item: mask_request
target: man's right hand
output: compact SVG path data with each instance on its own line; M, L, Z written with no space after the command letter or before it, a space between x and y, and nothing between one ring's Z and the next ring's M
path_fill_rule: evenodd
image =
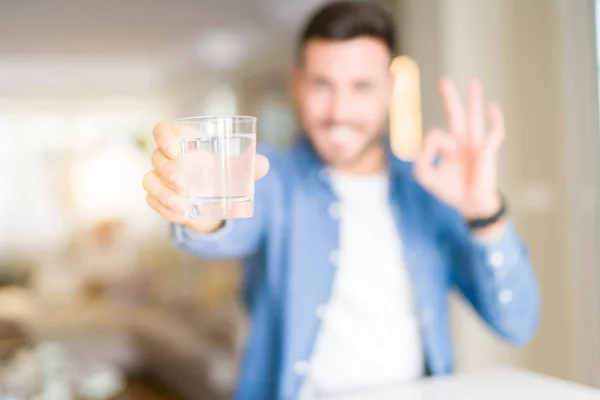
M188 202L182 193L186 185L185 176L179 167L177 160L181 152L178 137L182 134L181 130L186 128L170 122L161 122L154 127L153 134L157 147L152 156L153 170L145 175L142 182L147 194L147 202L150 207L165 219L171 222L183 225L197 233L209 233L215 231L222 225L224 221L210 221L197 219L185 219L185 212ZM257 153L255 163L255 179L260 179L268 172L269 163L267 158Z

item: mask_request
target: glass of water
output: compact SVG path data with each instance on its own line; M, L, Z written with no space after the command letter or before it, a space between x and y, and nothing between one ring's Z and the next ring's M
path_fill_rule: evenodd
M253 213L254 187L254 172L256 148L256 118L248 116L229 116L227 117L196 117L186 118L175 121L176 132L180 141L181 153L178 161L185 181L184 195L189 202L185 218L215 220L252 217Z

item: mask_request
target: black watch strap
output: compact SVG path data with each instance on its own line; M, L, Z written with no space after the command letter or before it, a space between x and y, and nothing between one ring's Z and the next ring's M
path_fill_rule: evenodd
M506 202L503 197L501 205L500 210L490 217L467 220L467 223L471 229L477 229L484 228L491 225L495 223L507 214L507 207Z

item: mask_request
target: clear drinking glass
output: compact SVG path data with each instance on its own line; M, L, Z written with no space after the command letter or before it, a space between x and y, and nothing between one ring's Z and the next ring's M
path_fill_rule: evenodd
M178 161L186 182L184 194L189 202L186 213L186 218L193 219L197 218L214 220L251 217L253 213L254 187L254 171L256 148L256 118L248 116L230 116L226 117L194 117L177 120L175 124L181 147L181 155Z

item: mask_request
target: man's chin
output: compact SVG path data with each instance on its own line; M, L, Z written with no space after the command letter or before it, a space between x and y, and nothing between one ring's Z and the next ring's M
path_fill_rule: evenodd
M335 153L324 157L324 161L331 167L335 169L345 169L350 168L357 164L360 160L360 154L345 154Z
M327 165L335 169L344 170L352 170L362 162L367 154L380 142L374 139L373 142L367 144L356 148L345 148L336 149L332 148L322 149L319 151L320 157Z

